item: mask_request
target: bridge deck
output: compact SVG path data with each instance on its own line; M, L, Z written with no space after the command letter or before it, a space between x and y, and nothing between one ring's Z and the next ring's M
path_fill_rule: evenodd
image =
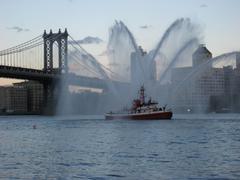
M43 70L24 68L18 67L4 66L0 65L0 77L10 78L19 79L24 79L38 81L42 83L47 82L57 81L61 79L61 78L65 78L70 85L75 85L85 87L95 88L104 89L108 89L110 85L114 85L116 88L121 87L125 86L126 87L130 84L116 81L106 80L93 77L80 76L70 73L63 75L58 72L60 71L48 72Z

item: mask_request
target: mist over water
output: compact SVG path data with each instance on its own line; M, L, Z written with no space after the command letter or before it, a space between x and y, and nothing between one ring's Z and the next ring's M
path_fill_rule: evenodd
M149 52L144 52L144 46L138 45L133 35L126 25L121 21L116 21L110 29L106 53L109 62L108 67L103 66L95 57L78 45L69 43L74 47L69 50L69 71L79 75L99 78L106 81L108 88L103 94L97 94L98 98L82 100L85 107L89 103L95 107L90 106L87 112L102 113L112 110L116 110L130 105L132 100L137 97L137 92L142 84L145 86L147 95L158 101L162 105L168 104L170 107L175 104L172 94L182 94L181 88L189 85L189 81L197 81L197 78L206 72L209 67L223 67L229 65L236 67L236 62L234 65L234 58L237 52L233 52L224 54L212 59L196 68L192 68L189 72L180 77L178 83L172 84L172 73L175 68L184 67L192 67L192 56L200 44L204 43L202 29L198 24L194 23L188 18L181 18L176 20L167 28L165 32L159 40L156 46ZM114 85L113 79L130 84L128 88L119 88ZM69 102L71 105L71 98L62 94L63 102ZM60 103L58 109L63 109L58 111L63 112L68 108L63 108L63 104L69 103Z

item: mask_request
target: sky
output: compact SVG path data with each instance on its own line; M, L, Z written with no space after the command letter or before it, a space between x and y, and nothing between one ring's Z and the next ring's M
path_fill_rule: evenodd
M128 27L135 37L138 44L140 44L147 50L152 49L160 39L164 32L173 21L179 18L186 17L190 18L193 22L199 24L203 31L206 47L216 56L229 51L240 50L240 0L1 0L0 13L1 20L0 23L0 50L13 46L31 39L43 33L44 29L56 31L60 28L67 28L72 37L77 40L89 36L98 37L106 43L108 42L109 27L113 25L116 20L122 20ZM99 48L99 52L92 52L90 47L90 53L98 53L103 49Z

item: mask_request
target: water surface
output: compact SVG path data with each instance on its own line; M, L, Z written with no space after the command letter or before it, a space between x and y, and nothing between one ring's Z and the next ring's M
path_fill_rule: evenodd
M240 179L240 115L209 115L205 116L193 115L176 115L172 121L136 121L122 120L106 121L99 116L51 117L23 116L0 117L0 179L8 180L17 179L49 179L53 180L72 179L92 179L96 180L113 179ZM36 129L33 129L33 125L36 125Z

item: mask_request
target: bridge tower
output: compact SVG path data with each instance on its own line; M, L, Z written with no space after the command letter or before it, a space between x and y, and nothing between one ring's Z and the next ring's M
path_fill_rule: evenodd
M51 33L46 33L46 30L45 30L43 35L44 47L44 71L51 73L54 71L53 66L53 46L54 42L57 42L58 46L58 55L59 55L58 59L59 69L59 73L68 73L68 59L67 55L68 51L68 33L66 27L64 32L63 32L59 29L58 33L53 33L51 29L50 32Z
M64 32L63 32L59 29L58 33L53 33L50 29L50 33L46 33L46 29L43 34L44 48L44 68L43 70L47 73L56 73L61 74L62 78L63 79L64 79L68 72L68 33L66 28ZM59 101L60 93L63 89L66 94L69 90L65 81L61 81L61 82L52 80L54 81L43 82L44 96L44 114L46 114L51 115L56 113L56 107ZM58 49L58 68L55 70L53 66L53 45L56 41L58 45L57 47Z

